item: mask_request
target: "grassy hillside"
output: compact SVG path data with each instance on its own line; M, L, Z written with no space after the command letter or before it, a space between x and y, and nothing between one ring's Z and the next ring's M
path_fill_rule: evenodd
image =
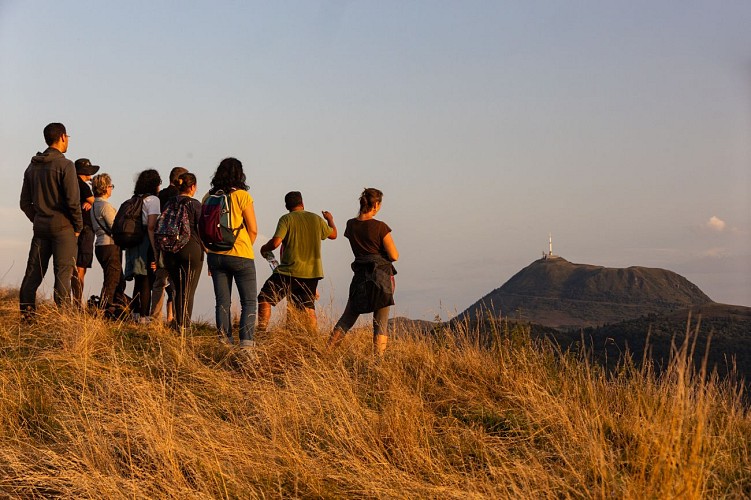
M648 366L638 371L625 363L612 377L572 355L563 355L545 343L531 341L525 329L498 328L493 349L480 349L464 334L438 334L430 338L406 330L397 331L383 361L371 358L369 334L356 331L333 356L324 353L325 336L311 337L293 329L275 329L260 341L254 355L219 345L211 329L204 326L183 339L158 326L107 323L97 319L45 311L32 326L18 324L15 292L0 295L0 495L13 497L144 498L360 497L365 498L703 498L751 496L751 417L735 388L695 374L682 349L658 378Z

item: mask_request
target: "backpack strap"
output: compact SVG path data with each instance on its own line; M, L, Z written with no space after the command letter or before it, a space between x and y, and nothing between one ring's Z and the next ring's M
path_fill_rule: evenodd
M105 234L111 238L112 236L112 228L108 226L106 222L103 218L101 208L99 211L99 217L96 216L96 209L97 203L96 200L92 209L95 215L94 219L99 227L99 228L103 230ZM99 202L99 206L101 207L103 202ZM101 223L104 222L104 224Z
M233 230L235 237L239 234L240 230L244 228L245 227L245 223L244 219L241 213L241 223L238 227ZM235 192L238 188L231 188L231 190L226 195L229 199L229 206L230 216L231 218L232 207L231 194Z

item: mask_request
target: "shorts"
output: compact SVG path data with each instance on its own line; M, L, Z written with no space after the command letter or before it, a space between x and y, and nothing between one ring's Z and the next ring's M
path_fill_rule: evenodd
M274 306L280 301L285 298L289 299L292 305L299 309L315 309L315 302L318 282L321 278L297 278L290 276L277 273L273 273L265 282L258 296L258 303L268 303Z
M91 227L85 225L78 237L77 243L78 247L76 261L76 267L81 268L91 268L94 258L94 251L95 233Z

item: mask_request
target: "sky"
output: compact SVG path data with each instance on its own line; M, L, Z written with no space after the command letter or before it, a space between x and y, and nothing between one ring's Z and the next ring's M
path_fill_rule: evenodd
M68 158L87 157L113 177L115 206L131 195L137 172L155 167L166 181L170 168L182 165L197 175L199 195L204 193L220 160L231 155L243 161L260 226L256 250L274 233L286 191L300 190L309 211L330 210L341 229L356 214L363 187L377 187L385 193L379 218L389 224L399 252L395 315L419 319L450 318L502 284L545 252L552 232L554 252L572 262L613 267L660 267L682 274L718 302L751 306L751 34L751 1L734 1L342 1L44 1L0 0L0 284L11 288L21 285L32 229L17 205L24 171L32 155L45 148L41 131L48 122L64 122L71 136ZM347 299L352 255L346 238L323 242L325 277L321 284L320 314L336 319ZM203 272L194 317L213 319L211 279ZM102 273L96 261L85 282L87 294L98 294ZM260 258L256 263L260 287L271 271ZM51 295L50 275L39 293Z

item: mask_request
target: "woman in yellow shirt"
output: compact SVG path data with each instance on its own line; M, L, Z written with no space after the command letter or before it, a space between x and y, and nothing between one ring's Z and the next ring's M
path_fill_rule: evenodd
M239 228L233 248L226 251L216 251L208 250L207 261L213 284L216 302L216 325L220 340L227 343L233 344L231 313L232 281L237 285L241 309L239 339L240 347L253 347L257 308L257 287L254 254L252 246L257 236L257 227L253 201L248 189L242 163L235 158L227 158L221 161L211 181L211 189L204 199L220 191L228 194L230 199L232 227Z

